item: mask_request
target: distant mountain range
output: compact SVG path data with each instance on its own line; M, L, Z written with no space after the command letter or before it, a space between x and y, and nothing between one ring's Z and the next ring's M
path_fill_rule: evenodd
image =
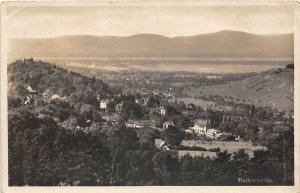
M163 36L151 34L141 34L125 37L107 36L74 35L51 38L16 38L10 39L9 50L9 58L12 59L24 57L79 57L83 58L94 57L116 58L139 57L155 57L159 58L188 57L231 58L239 57L240 58L272 58L293 57L294 51L293 34L267 35L259 35L236 31L220 31L220 32L184 37L177 37L171 38Z

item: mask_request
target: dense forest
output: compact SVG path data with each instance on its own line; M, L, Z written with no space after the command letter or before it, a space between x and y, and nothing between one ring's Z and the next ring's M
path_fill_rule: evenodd
M215 158L200 156L193 157L188 154L180 157L176 150L165 151L156 147L153 140L158 135L166 140L180 140L184 137L180 129L165 131L160 134L154 131L139 133L134 129L125 127L125 121L132 118L141 119L151 115L145 115L145 109L133 102L136 96L123 95L122 91L112 88L99 79L86 77L80 74L60 68L55 65L30 59L16 61L8 66L8 134L9 186L16 186L94 186L153 185L294 185L294 125L292 121L285 121L274 137L266 142L267 150L256 150L252 158L242 149L232 154L225 151L218 151ZM99 99L112 100L108 105L113 106L122 103L123 107L120 113L117 124L109 123L101 118L101 111L99 107ZM261 181L251 181L243 182L238 179L249 179ZM148 102L148 106L155 106L155 100ZM115 108L108 108L115 112ZM222 125L226 130L226 124Z

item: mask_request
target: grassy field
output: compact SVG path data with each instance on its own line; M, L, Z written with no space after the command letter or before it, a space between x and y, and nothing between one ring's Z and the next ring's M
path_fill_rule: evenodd
M209 157L211 158L216 157L216 153L215 152L203 151L199 151L183 150L178 150L179 157L181 157L187 154L191 155L193 157L198 156Z
M207 149L207 151L203 151L185 150L179 150L178 152L180 157L188 153L192 156L200 156L203 154L204 157L208 156L212 158L212 157L216 156L216 152L210 152L209 149L218 148L220 148L220 151L224 151L227 150L227 152L232 154L232 153L236 152L240 149L244 149L247 154L251 157L253 157L253 152L256 150L262 149L266 149L266 147L262 146L255 146L250 143L251 142L241 141L205 141L187 140L183 140L181 144L181 145L185 146L194 147L201 147ZM155 143L156 147L160 147L158 146L162 143L162 139L155 139Z
M220 151L224 151L227 150L227 152L232 154L240 149L244 149L247 154L248 152L249 157L253 157L253 151L261 149L265 149L265 147L263 146L253 146L250 142L236 141L225 142L223 141L203 141L187 140L183 140L181 144L185 146L189 146L191 147L193 146L206 148L207 150L215 148L220 148ZM209 156L207 157L212 157L211 158L216 156L216 152L202 151L191 151L187 150L189 151L184 151L180 153L180 155L184 155L184 153L188 153L192 156L200 156L203 154L204 157Z
M239 141L205 141L187 140L183 140L181 144L185 146L190 146L203 147L207 149L207 150L213 148L220 148L221 151L225 151L226 150L230 153L232 153L237 151L240 149L248 150L253 151L258 149L262 149L265 147L261 146L255 146L250 143L251 142Z

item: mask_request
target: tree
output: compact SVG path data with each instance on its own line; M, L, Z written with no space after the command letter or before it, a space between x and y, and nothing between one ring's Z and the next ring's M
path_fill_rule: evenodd
M159 106L160 104L160 103L159 99L155 98L156 97L151 96L147 102L147 107L154 107L152 108Z
M233 159L233 165L234 165L236 169L235 173L237 178L244 178L248 176L249 176L249 168L248 164L249 160L249 155L243 150L245 149L239 149L239 151L238 152L234 152L232 157Z
M22 102L20 98L18 97L8 97L8 107L11 108L19 108L20 107Z
M179 128L185 129L189 127L191 123L190 119L187 117L182 115L178 115L174 117L173 118L174 124Z
M143 118L144 114L143 109L137 104L129 102L124 102L123 105L122 109L122 113L121 114L124 119L124 120L133 119L139 119Z
M178 179L180 170L180 165L178 159L178 153L175 151L159 151L153 156L152 161L154 165L154 171L157 179L160 185L175 185L178 183Z
M285 68L288 69L294 69L294 64L287 64Z
M196 110L196 105L192 103L189 103L187 108L189 109L187 110L194 111Z
M182 185L193 185L194 177L193 157L189 154L187 154L182 157L181 157L180 161L181 167L181 177Z
M227 184L232 184L236 179L234 175L232 174L234 173L233 166L231 160L231 154L226 151L228 150L221 152L216 152L216 157L213 161L213 179L215 184L219 184L222 185Z
M279 135L268 144L268 149L270 153L270 161L278 167L276 168L280 168L282 172L283 176L280 180L284 184L293 184L294 182L294 132L294 128L293 127L282 131Z
M242 165L247 165L247 163L249 160L249 156L245 151L244 149L239 149L238 152L234 152L233 155L233 164L238 168L244 166Z
M168 129L163 130L161 134L161 138L166 141L167 144L171 146L179 146L182 140L185 136L185 132L184 131L179 129L176 127L171 127L171 126L167 128Z
M110 138L112 160L110 172L110 184L119 185L124 185L125 182L124 182L126 174L126 168L123 164L127 163L126 162L124 163L127 152L131 150L136 150L139 146L137 134L134 129L130 128L126 128L125 124L124 123L120 123L118 127L113 132Z

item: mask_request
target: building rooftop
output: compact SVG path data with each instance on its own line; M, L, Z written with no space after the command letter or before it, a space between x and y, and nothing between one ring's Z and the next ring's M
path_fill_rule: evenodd
M203 119L198 119L195 124L196 125L206 125L207 124L207 120Z

